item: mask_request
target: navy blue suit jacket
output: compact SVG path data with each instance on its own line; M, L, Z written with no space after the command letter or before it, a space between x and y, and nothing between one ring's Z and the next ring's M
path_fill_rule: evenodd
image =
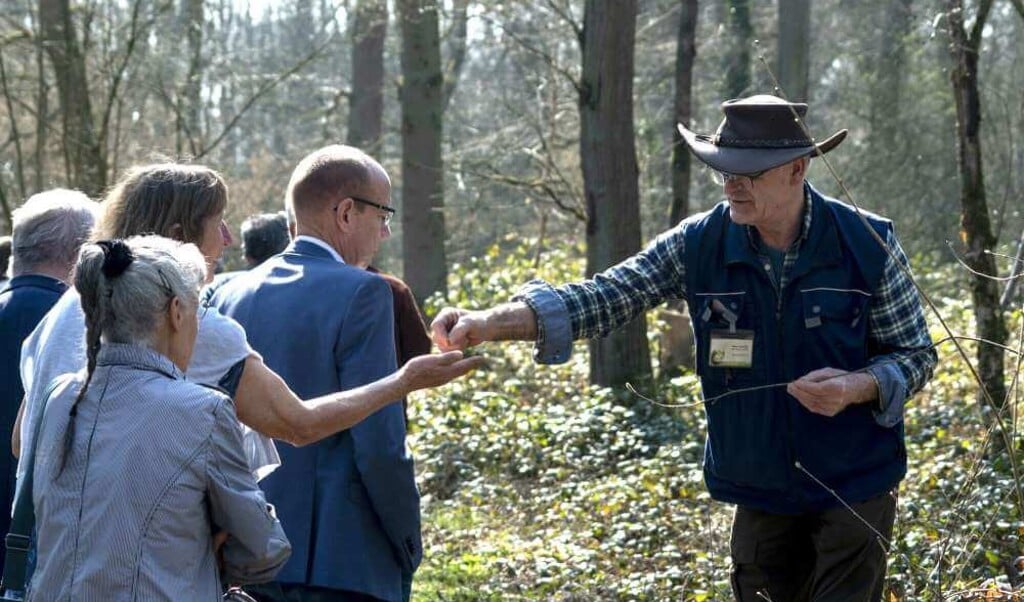
M0 503L3 509L0 513L0 533L7 535L9 527L11 506L15 489L17 461L11 453L8 443L11 439L13 425L24 394L19 368L21 347L23 342L68 287L58 279L40 275L30 274L13 277L0 294ZM0 564L4 559L6 549L0 545Z
M422 557L419 503L412 460L405 447L405 427L401 402L385 407L351 429L300 449L281 444L282 466L261 483L294 547L291 559L278 576L278 581L360 592L388 601L401 601L401 574L414 572ZM326 250L307 241L297 241L280 255L222 285L214 294L211 303L245 327L250 344L303 400L360 386L390 374L396 370L391 291L386 282L368 271L337 262Z

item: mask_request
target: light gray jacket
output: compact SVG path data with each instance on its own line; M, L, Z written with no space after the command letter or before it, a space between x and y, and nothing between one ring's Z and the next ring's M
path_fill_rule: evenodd
M187 381L169 359L149 349L130 345L105 344L85 396L72 410L84 373L57 388L47 405L36 448L33 496L36 514L38 562L26 597L37 601L182 600L215 602L221 598L221 577L230 584L270 581L290 555L291 545L256 484L243 455L240 427L229 397ZM220 529L231 534L223 548L224 576L219 576L211 535Z

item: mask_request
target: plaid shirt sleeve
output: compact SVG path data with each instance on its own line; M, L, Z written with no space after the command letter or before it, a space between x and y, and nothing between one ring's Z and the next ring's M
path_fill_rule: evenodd
M882 351L871 358L869 372L878 382L881 411L875 415L879 425L890 427L901 422L906 400L922 388L930 378L938 359L929 335L918 293L907 274L896 265L896 260L909 268L909 262L894 233L890 229L886 242L896 258L888 257L881 283L873 299L869 313L868 334L870 348Z
M523 301L529 305L537 316L538 338L535 350L535 359L542 363L560 363L568 360L573 339L602 337L669 298L681 298L685 295L684 272L684 223L662 234L643 251L585 281L554 287L540 280L531 281L518 291L513 299Z

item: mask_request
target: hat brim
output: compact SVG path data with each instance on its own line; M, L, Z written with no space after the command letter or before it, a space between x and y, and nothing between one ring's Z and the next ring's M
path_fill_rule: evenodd
M713 143L711 137L695 133L679 123L677 128L693 154L711 168L721 172L737 174L751 174L774 168L801 157L822 155L837 147L847 136L848 130L844 129L837 132L818 144L799 147L783 148L744 148L720 146Z

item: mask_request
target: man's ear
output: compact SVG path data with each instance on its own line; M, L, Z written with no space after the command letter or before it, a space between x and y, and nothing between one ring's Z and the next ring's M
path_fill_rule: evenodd
M792 162L790 175L792 184L796 185L801 183L806 177L810 162L809 157L802 157Z
M185 323L186 315L180 297L176 296L171 299L167 310L168 322L171 328L172 332L177 332L183 329Z
M337 226L343 231L347 231L352 228L353 214L355 210L355 203L352 198L346 196L339 204L334 212L334 219Z

